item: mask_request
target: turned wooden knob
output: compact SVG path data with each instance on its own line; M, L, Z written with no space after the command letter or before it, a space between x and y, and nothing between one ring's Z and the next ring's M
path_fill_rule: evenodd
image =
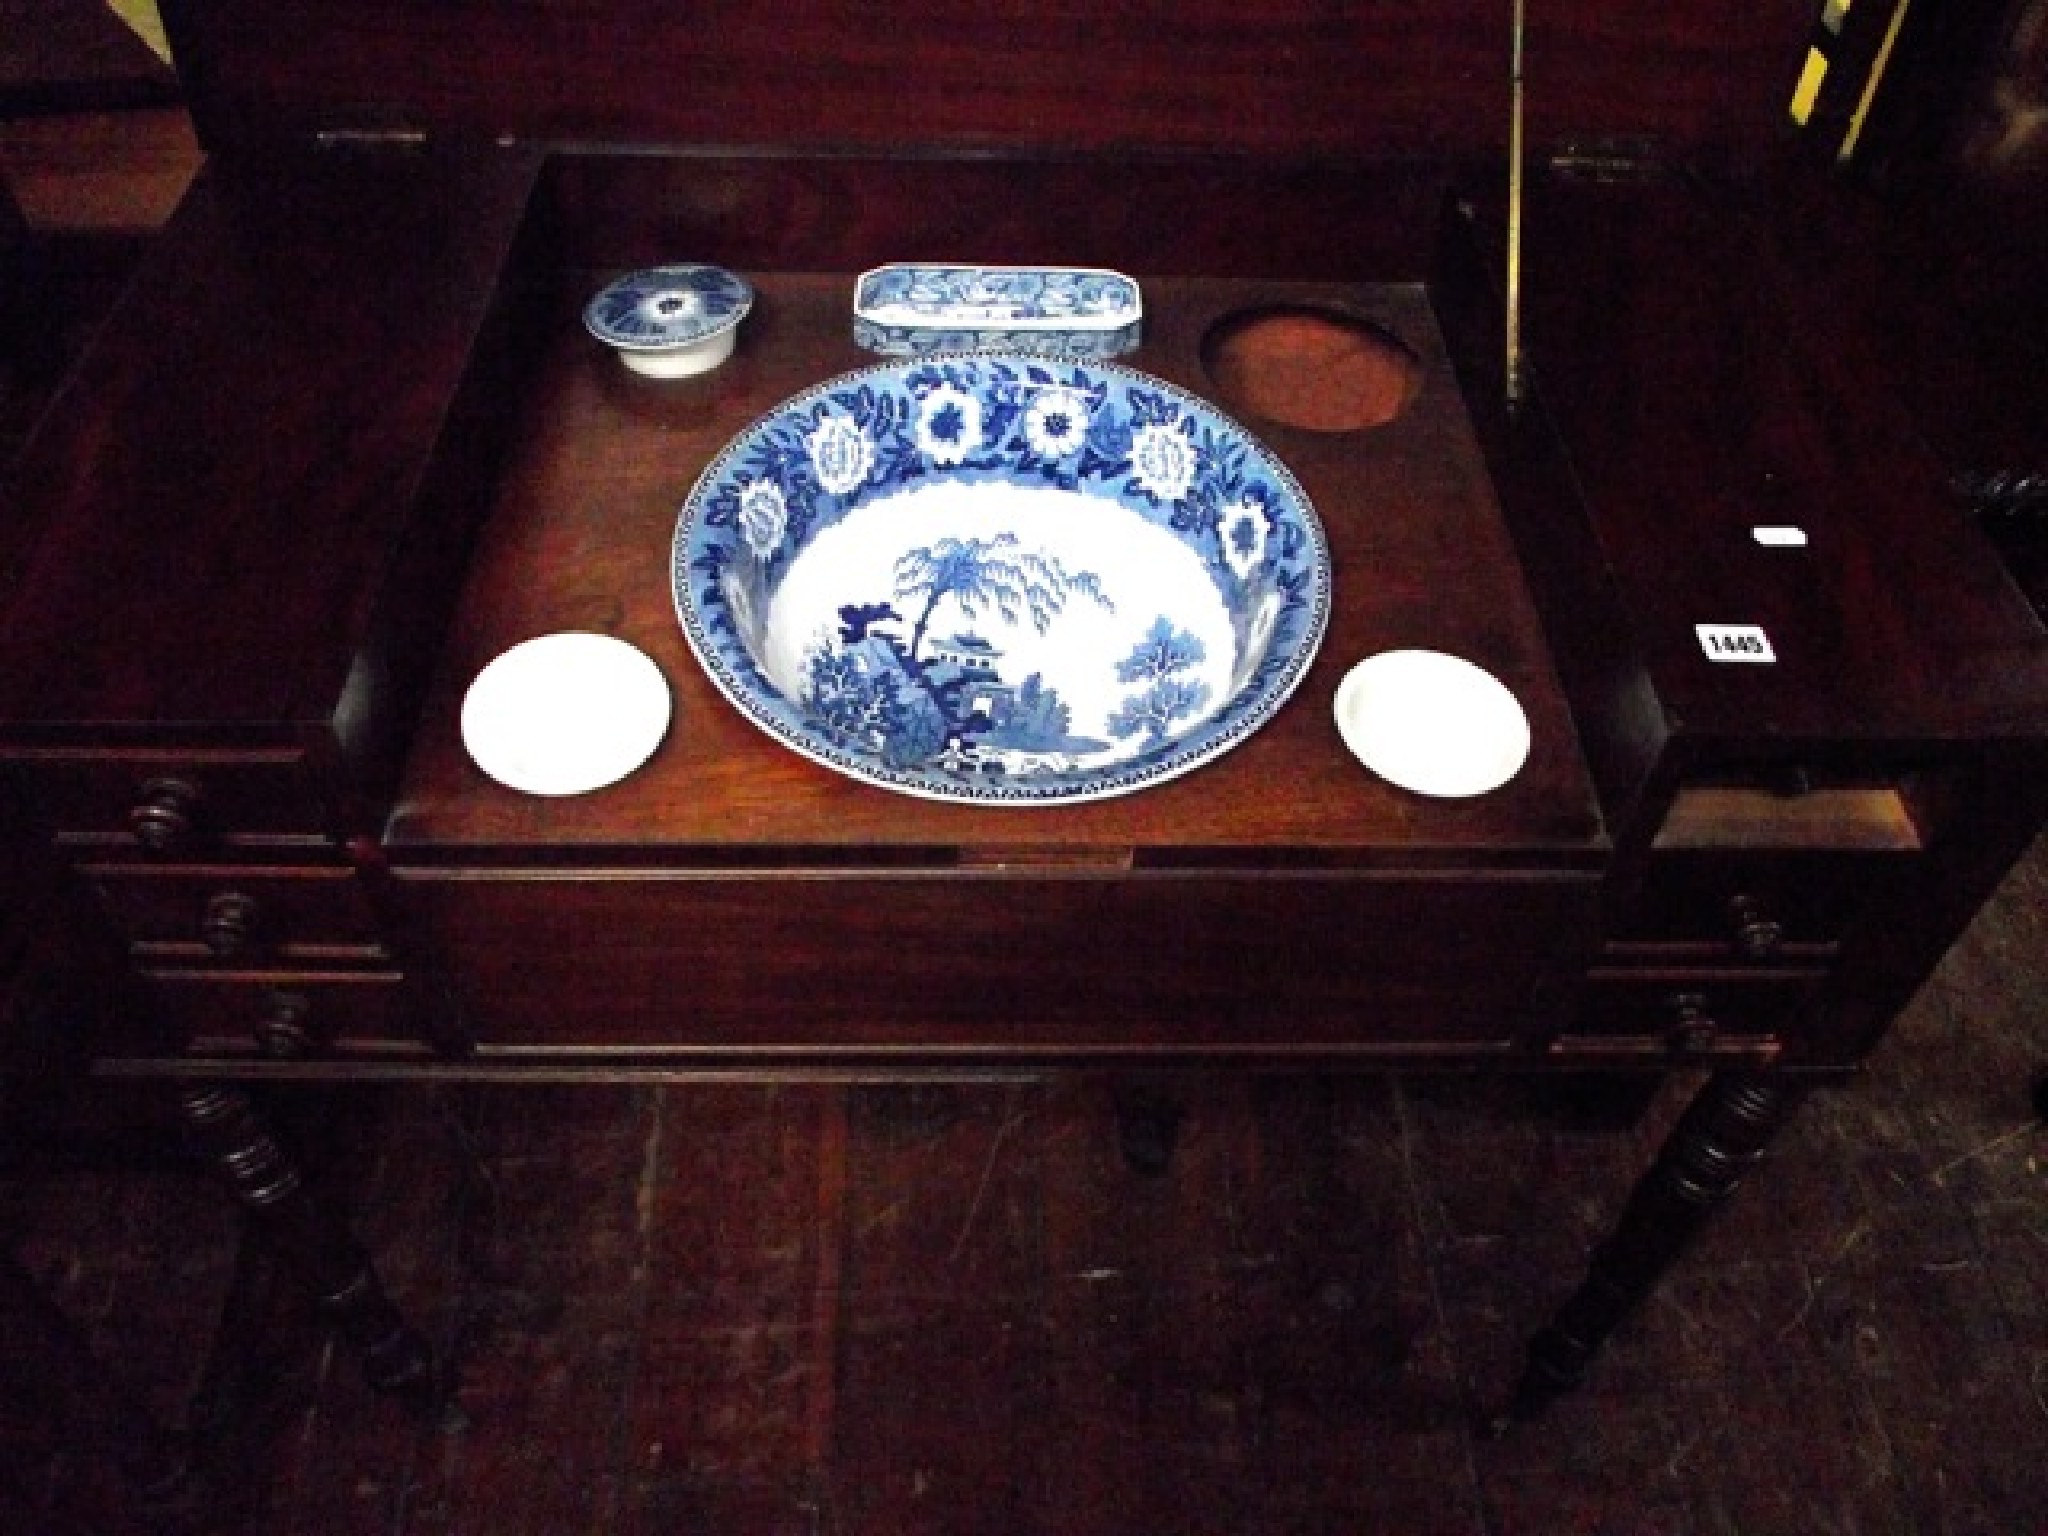
M154 778L143 784L140 798L128 813L129 829L143 848L154 853L170 853L189 845L195 835L201 796L200 788L188 781L174 778Z
M1784 928L1759 898L1744 894L1734 897L1729 908L1734 948L1741 957L1751 960L1766 960L1776 955L1784 943Z
M1720 1027L1712 1015L1706 994L1687 992L1673 995L1668 999L1671 1017L1666 1034L1667 1047L1674 1055L1692 1055L1706 1053L1716 1042Z
M315 1043L309 1020L311 1010L309 1001L301 993L273 992L267 996L263 1014L254 1029L255 1042L262 1055L273 1059L288 1060L302 1058L312 1053Z
M208 900L202 919L201 936L206 946L215 957L225 960L245 957L254 951L257 945L258 903L247 894L233 890L216 893Z

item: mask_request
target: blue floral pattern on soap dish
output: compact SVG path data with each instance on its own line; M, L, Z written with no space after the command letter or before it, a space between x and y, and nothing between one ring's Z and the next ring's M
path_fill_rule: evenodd
M1134 349L1140 340L1142 308L1139 286L1128 276L1103 269L902 264L874 268L856 280L853 334L858 345L885 355L912 356L952 352L1007 352L1083 360L1106 360Z
M670 349L698 342L738 325L751 308L755 291L745 279L721 267L694 263L666 265L632 272L610 283L587 303L583 317L590 334L609 345L628 350Z

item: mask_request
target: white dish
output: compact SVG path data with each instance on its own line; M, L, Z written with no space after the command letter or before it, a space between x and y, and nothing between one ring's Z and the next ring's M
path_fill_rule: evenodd
M464 743L480 769L505 786L539 796L566 796L588 792L621 780L648 759L667 731L671 706L667 682L652 660L631 644L603 634L570 631L541 636L510 648L481 670L466 693L460 720Z
M1512 692L1491 673L1461 658L1428 649L1384 652L1354 666L1338 687L1335 702L1336 724L1346 747L1375 773L1399 787L1429 796L1451 798L1476 796L1500 787L1514 777L1527 758L1532 739L1526 714Z

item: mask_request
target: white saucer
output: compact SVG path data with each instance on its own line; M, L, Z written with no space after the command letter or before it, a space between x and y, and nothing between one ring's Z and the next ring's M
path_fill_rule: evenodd
M508 787L536 795L561 796L585 793L618 781L646 761L666 733L671 709L669 689L661 672L644 653L624 641L598 633L564 632L534 638L505 651L480 671L465 696L461 719L462 736L471 756L486 774Z
M1345 745L1371 770L1399 787L1435 797L1470 797L1501 787L1521 769L1532 742L1526 714L1512 693L1491 673L1458 657L1425 649L1379 653L1356 665L1341 682L1335 697L1335 719Z

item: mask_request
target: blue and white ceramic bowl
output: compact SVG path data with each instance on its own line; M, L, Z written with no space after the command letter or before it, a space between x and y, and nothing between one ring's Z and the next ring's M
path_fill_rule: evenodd
M895 264L867 271L855 282L854 333L858 345L888 356L914 356L948 352L1002 351L1082 360L1107 360L1135 348L1140 338L1142 303L1137 283L1113 271L1086 268Z
M754 289L743 277L719 267L700 264L674 264L629 273L608 285L589 301L582 316L591 335L613 347L630 370L666 379L708 372L732 355L738 327L753 305Z
M915 796L1035 805L1113 796L1171 779L1227 751L1272 717L1306 672L1327 624L1332 579L1325 533L1289 470L1241 427L1187 391L1120 365L1056 363L1019 355L981 355L889 364L839 377L799 395L745 429L705 470L681 509L672 552L673 592L685 636L713 681L749 719L787 746L852 777Z

